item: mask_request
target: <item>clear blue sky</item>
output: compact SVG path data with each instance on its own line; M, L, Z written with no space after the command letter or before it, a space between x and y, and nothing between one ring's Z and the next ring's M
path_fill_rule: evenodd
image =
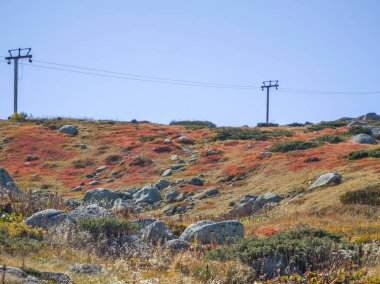
M122 72L187 80L261 86L262 80L279 79L280 87L287 88L336 91L380 91L380 1L376 0L296 0L259 1L249 0L193 0L189 1L167 0L106 0L21 1L1 1L0 34L0 55L6 55L8 48L31 47L34 59ZM181 119L206 119L221 125L254 125L265 120L265 95L259 88L251 90L218 89L160 84L90 76L25 66L20 66L19 110L35 116L60 116L146 120L163 123ZM270 121L279 123L330 120L345 116L356 116L369 112L380 112L380 94L361 95L302 94L272 91ZM13 112L13 66L0 61L0 117L5 118Z

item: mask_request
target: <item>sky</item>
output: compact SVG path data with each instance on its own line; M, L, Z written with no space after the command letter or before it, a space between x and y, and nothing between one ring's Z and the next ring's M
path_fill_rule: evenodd
M333 120L343 117L355 117L370 112L380 113L380 94L360 94L360 92L379 92L380 42L380 1L376 0L206 0L80 0L53 1L49 0L20 0L16 2L2 0L0 4L0 56L6 56L9 49L31 47L34 61L30 64L26 61L19 64L19 110L37 117L61 116L83 118L126 120L136 119L166 124L173 120L209 120L220 126L254 125L265 121L266 96L260 87L264 80L279 80L280 89L271 89L270 102L270 122L283 124L295 122ZM170 84L91 75L43 68L39 66L101 74L97 72L47 64L40 61L170 79L250 86L255 87L247 89L205 87ZM13 62L10 66L0 57L0 118L6 118L13 113ZM289 89L336 92L345 94L294 91Z

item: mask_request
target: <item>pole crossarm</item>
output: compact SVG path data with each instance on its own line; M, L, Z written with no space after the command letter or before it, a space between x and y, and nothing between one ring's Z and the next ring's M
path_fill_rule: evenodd
M18 63L20 59L29 59L29 62L32 63L32 55L30 54L31 50L31 48L17 48L19 49L8 50L8 52L10 56L4 58L9 62L6 63L11 64L11 60L15 61L14 62L14 114L17 114L18 110Z

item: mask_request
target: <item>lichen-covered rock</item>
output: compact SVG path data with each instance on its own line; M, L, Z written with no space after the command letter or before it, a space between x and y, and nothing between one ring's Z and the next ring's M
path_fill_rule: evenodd
M178 196L181 193L177 190L175 189L172 189L168 190L165 194L165 199L172 199Z
M95 189L87 191L84 196L83 199L83 205L95 204L108 208L112 207L114 201L117 199L122 197L122 193L117 191L110 190L103 188L95 188Z
M124 200L121 198L117 198L119 199L114 200L113 205L111 209L112 212L117 213L121 213L134 210L133 209L133 206L130 200Z
M69 216L75 220L77 220L89 218L115 218L115 216L111 213L107 211L107 209L96 204L90 204L92 205L82 206L77 208L69 213Z
M66 125L62 126L59 130L59 132L67 134L74 136L78 134L78 130L76 126L72 125Z
M313 189L319 187L325 187L333 185L336 185L340 183L342 178L340 174L338 173L327 173L318 177L314 183L309 187L309 189Z
M154 244L162 243L166 240L169 240L174 238L173 234L170 230L165 224L165 223L159 220L158 220L149 225L142 230L142 240Z
M35 227L47 228L50 227L66 222L74 222L74 220L67 214L64 211L60 210L51 209L48 209L41 211L34 214L25 220L24 223L27 225Z
M185 230L181 235L179 239L183 241L191 242L195 240L202 244L208 244L216 242L217 243L222 244L226 242L232 241L237 238L243 238L244 234L244 227L241 222L232 220L228 221L215 222L205 220L207 221L200 221L189 226Z
M79 274L97 274L102 272L103 268L101 265L97 264L76 264L69 266L69 268L72 273Z
M134 199L136 204L141 203L147 203L151 204L157 202L161 200L161 196L157 188L156 187L152 187L149 185L144 187L136 193L133 196Z
M170 181L169 181L165 179L160 179L154 186L159 190L169 187L171 185Z
M189 250L190 246L189 242L178 239L172 239L174 240L169 240L166 242L165 243L164 247L174 253L181 251Z
M190 184L199 186L203 186L204 182L205 181L199 178L195 177L190 180Z

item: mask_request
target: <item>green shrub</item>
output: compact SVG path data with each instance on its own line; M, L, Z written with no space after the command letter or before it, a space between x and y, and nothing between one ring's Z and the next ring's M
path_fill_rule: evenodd
M317 140L317 141L329 143L336 144L342 142L346 141L345 140L343 137L337 134L326 134L316 138Z
M195 145L195 141L191 139L185 138L180 140L179 139L178 143L186 145Z
M181 121L172 121L171 120L170 125L178 125L185 126L185 128L197 129L208 128L214 128L218 127L214 123L209 121L191 120L185 120Z
M103 218L88 218L82 219L77 223L79 228L88 232L95 238L102 236L109 238L118 238L129 235L133 234L136 230L136 226L128 221L119 219Z
M271 152L286 152L298 150L304 150L317 147L319 146L319 143L311 141L295 140L290 140L292 141L288 141L280 142L276 144L268 149Z
M251 266L260 272L263 258L270 259L275 259L276 262L281 262L286 266L291 262L304 273L311 265L312 270L316 268L327 267L334 257L331 252L337 247L346 248L350 246L339 239L341 238L338 236L330 233L322 229L315 228L311 228L307 226L301 226L296 228L281 232L265 238L258 238L254 237L240 240L231 245L215 249L210 252L206 255L206 259L219 260L239 260Z
M352 191L347 192L341 195L340 197L340 201L344 204L354 204L375 205L380 205L380 184L369 186L368 187Z
M369 157L376 158L380 158L380 148L376 148L378 149L369 149L352 151L348 156L349 160L356 160L365 158Z
M308 127L308 131L318 131L331 128L332 129L338 128L340 127L347 126L347 122L345 121L329 121L327 122L323 121L317 124L314 124Z
M296 122L288 124L287 125L287 126L292 127L300 127L305 126L305 124Z
M272 123L257 123L257 127L278 127L279 125L280 124Z
M140 142L151 142L159 138L165 138L165 135L163 134L156 134L158 135L144 136L143 136L139 138Z
M262 131L255 129L232 127L228 127L223 128L218 129L216 134L213 138L213 140L218 140L222 141L227 140L247 140L264 141L268 139L269 138L268 133L267 131Z
M348 136L349 135L353 135L362 134L372 135L371 129L367 127L359 126L352 126L354 127L350 127L347 131Z

